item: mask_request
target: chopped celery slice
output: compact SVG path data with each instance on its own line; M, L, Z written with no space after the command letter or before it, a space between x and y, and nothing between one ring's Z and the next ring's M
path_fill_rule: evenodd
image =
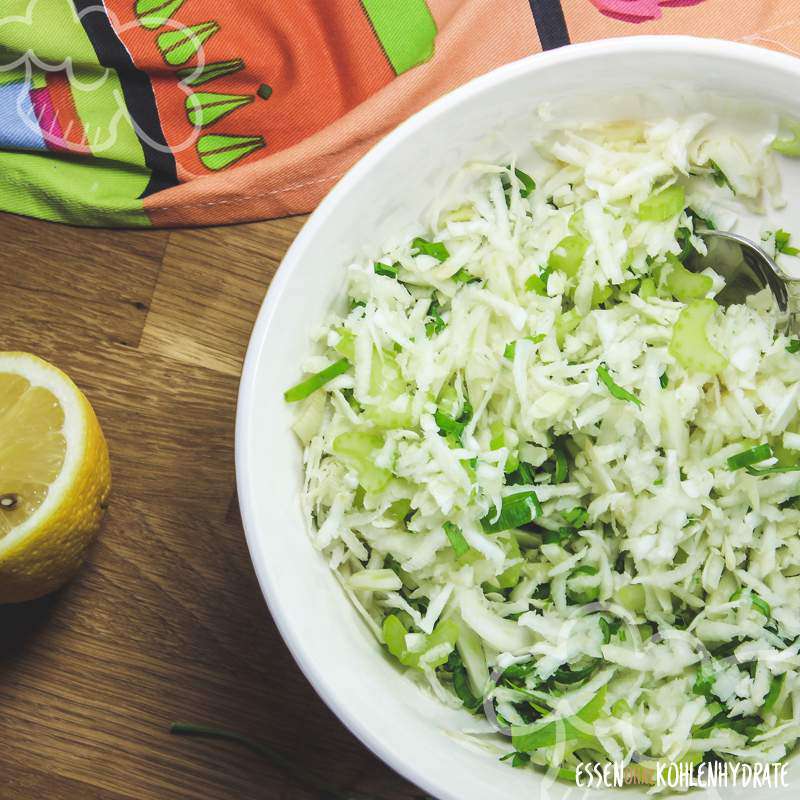
M296 402L305 399L314 392L323 387L324 385L345 372L349 369L350 363L346 358L342 358L319 372L314 374L304 381L287 390L284 394L285 402Z
M681 312L673 329L672 339L669 346L669 352L687 371L716 374L724 370L728 364L728 360L711 346L706 331L707 326L713 317L718 307L716 302L711 299L692 300Z
M407 392L407 386L394 354L374 348L371 367L370 380L370 396L379 401L365 407L364 416L377 426L385 428L401 428L408 427L412 421L410 411L396 411L391 408L391 404Z
M334 349L351 362L355 362L355 334L343 327L336 330L340 337Z
M639 218L644 221L663 222L675 217L685 209L685 192L683 187L677 184L673 184L667 188L651 195L639 206Z
M563 347L567 335L575 330L580 324L582 318L576 309L573 308L568 311L558 316L555 322L556 337L559 347Z
M684 303L705 297L713 286L713 279L709 276L691 272L673 254L668 254L667 258L671 268L666 281L666 286L675 298Z
M642 612L645 607L645 592L644 587L640 584L627 584L619 589L617 593L617 597L621 605L628 610L637 613Z
M382 491L391 479L392 475L389 470L379 467L374 462L374 453L382 447L384 443L383 437L377 434L358 431L353 431L340 434L335 438L332 444L332 449L334 453L342 458L358 475L359 481L366 491L373 493Z
M557 244L555 249L551 252L548 261L548 268L552 271L561 271L571 278L577 274L589 245L589 241L579 234L572 234L565 237Z
M784 155L792 157L796 157L800 156L800 122L792 120L784 120L783 123L790 133L790 137L777 137L772 144L772 149Z
M656 285L652 277L645 277L641 282L638 294L642 299L646 300L656 295Z
M430 635L426 637L424 645L420 650L409 651L406 646L405 638L407 633L406 628L396 615L392 614L385 618L382 627L383 638L390 653L405 666L420 668L420 663L426 653L442 644L449 644L454 649L459 633L459 627L455 622L444 620L439 622ZM432 660L429 664L425 660L424 665L435 669L447 662L450 653Z

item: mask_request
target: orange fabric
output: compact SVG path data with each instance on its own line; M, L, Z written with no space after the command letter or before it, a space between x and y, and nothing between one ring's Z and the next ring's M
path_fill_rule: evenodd
M444 93L491 69L541 49L527 0L509 0L494 4L503 8L490 16L492 25L487 29L487 0L430 0L429 5L437 23L436 55L432 60L397 77L362 103L300 143L259 161L238 166L234 173L200 177L145 199L145 210L155 226L168 226L249 221L311 210L353 163L381 138L411 114Z

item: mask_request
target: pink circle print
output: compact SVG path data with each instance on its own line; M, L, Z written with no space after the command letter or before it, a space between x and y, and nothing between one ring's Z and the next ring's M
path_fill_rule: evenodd
M593 5L605 15L617 19L628 22L637 23L658 19L662 16L662 8L666 7L689 6L697 5L704 0L589 0Z

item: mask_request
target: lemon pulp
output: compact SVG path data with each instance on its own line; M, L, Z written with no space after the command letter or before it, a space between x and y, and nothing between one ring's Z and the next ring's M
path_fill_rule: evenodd
M65 418L62 406L50 391L42 387L34 386L24 377L8 373L0 373L0 539L27 520L44 503L50 486L62 470L66 453L66 440L63 430Z

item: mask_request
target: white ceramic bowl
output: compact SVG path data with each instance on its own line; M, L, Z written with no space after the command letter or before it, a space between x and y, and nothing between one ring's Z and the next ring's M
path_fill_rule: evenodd
M691 98L691 87L730 97L755 100L800 115L800 60L781 54L722 41L672 37L643 37L606 41L560 49L509 64L450 93L412 117L376 146L343 178L312 215L287 254L272 283L253 332L242 376L236 431L236 463L240 507L255 570L274 619L301 669L326 703L359 738L389 765L440 800L503 800L540 795L561 798L577 793L575 787L552 785L532 770L512 770L484 752L467 748L451 734L470 721L465 713L446 711L402 677L384 657L309 540L297 502L301 485L301 451L290 429L294 410L283 402L282 391L299 380L299 365L309 350L309 331L319 324L343 288L343 268L354 255L377 248L387 236L417 219L447 177L470 158L526 149L536 106L548 101L557 112L566 99L577 114L620 113L634 95L642 114L705 102ZM728 798L744 797L745 790L726 790ZM789 797L789 789L770 793L776 799ZM625 96L618 104L606 99L612 94ZM612 789L594 796L611 796Z

